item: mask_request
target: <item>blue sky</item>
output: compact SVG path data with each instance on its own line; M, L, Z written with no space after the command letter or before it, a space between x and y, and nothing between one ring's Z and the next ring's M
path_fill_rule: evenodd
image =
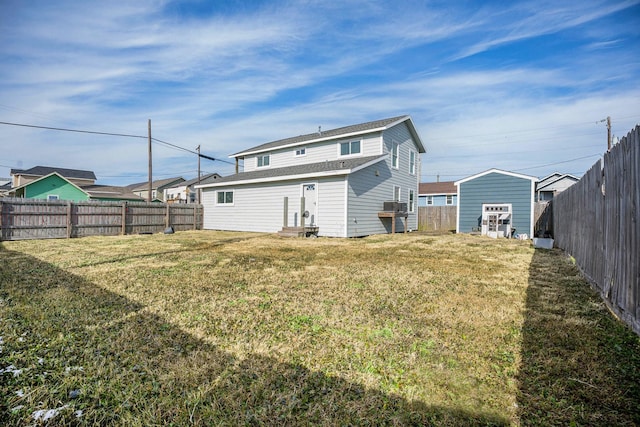
M5 122L146 136L148 118L152 121L152 137L192 150L199 144L203 154L229 161L228 155L265 142L292 136L405 114L410 114L428 151L422 158L422 182L456 180L494 167L541 177L557 171L581 175L606 151L606 125L599 120L611 116L613 135L622 139L640 120L640 1L407 1L139 1L131 2L2 0L0 8L0 121ZM0 177L8 177L10 169L40 165L93 170L102 184L123 185L147 180L147 140L0 125ZM155 142L153 146L154 178L197 176L196 156ZM202 161L202 172L234 173L230 163Z

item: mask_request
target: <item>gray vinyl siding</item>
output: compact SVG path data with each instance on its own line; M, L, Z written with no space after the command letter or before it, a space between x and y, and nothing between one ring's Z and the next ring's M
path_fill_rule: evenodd
M407 228L417 230L418 184L420 173L420 156L406 125L402 123L383 132L384 151L390 153L392 142L397 142L399 146L399 169L391 168L391 156L382 161L350 175L348 179L348 209L347 214L348 237L387 233L391 232L391 218L378 218L378 212L382 211L384 202L393 200L394 187L399 186L401 190L401 197L400 201L409 204L409 190L414 189L414 212L410 213L407 219ZM416 174L410 174L410 153L413 149L415 153L416 169ZM396 219L396 232L404 232L404 220Z
M253 184L203 189L203 203L205 211L204 220L204 229L263 232L275 233L283 228L284 196L289 197L288 226L300 226L300 207L301 187L303 183L317 183L318 211L317 225L321 236L338 237L344 237L344 177L331 177L326 179ZM217 191L234 191L234 202L232 206L216 205L216 195Z
M381 145L380 132L370 134L354 136L356 137L316 143L281 149L277 149L270 152L270 167L277 168L303 164L308 164L326 161L327 160L335 160L341 157L339 154L339 143L357 140L361 140L361 157L381 154ZM244 163L244 171L249 172L257 169L257 155L246 157ZM306 150L305 156L295 156L295 150L305 146ZM267 153L260 153L261 156Z
M459 184L459 227L458 232L468 233L480 228L483 203L511 203L513 211L512 226L516 228L516 233L526 233L531 237L532 180L496 173L490 173Z

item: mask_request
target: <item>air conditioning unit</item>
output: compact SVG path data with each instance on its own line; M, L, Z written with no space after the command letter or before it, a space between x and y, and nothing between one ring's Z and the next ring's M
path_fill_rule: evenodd
M383 202L383 210L386 212L391 212L402 213L407 212L407 203L399 202L394 202Z

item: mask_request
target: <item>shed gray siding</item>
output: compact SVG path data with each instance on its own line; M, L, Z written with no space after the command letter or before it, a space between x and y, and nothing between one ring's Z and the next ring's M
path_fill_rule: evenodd
M527 233L530 237L532 233L531 229L533 194L532 181L528 179L493 172L459 184L458 215L459 226L458 232L467 233L480 229L483 203L511 203L513 208L512 227L516 227L516 233Z

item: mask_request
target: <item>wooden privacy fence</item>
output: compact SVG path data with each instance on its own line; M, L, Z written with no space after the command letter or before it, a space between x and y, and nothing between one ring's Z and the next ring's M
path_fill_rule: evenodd
M640 126L636 126L620 143L616 145L584 175L582 179L553 199L553 216L555 244L573 256L584 273L595 285L612 309L640 335L640 239Z
M163 232L167 227L171 227L176 231L202 229L203 210L202 205L134 202L108 202L88 201L84 202L54 201L14 198L0 198L0 240L14 240L83 237L98 235L113 235Z
M456 230L457 209L456 206L423 206L418 208L418 231L440 231L447 232Z

